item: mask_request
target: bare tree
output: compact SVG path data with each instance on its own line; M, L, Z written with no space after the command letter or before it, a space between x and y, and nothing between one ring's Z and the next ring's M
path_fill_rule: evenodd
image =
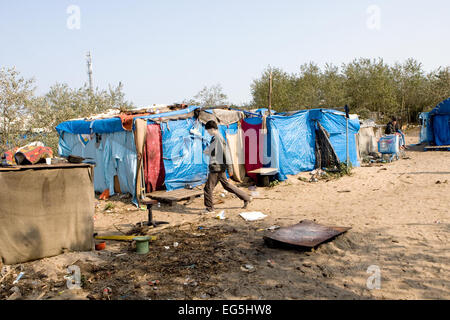
M0 149L4 150L19 143L20 140L23 140L24 133L28 130L27 125L27 121L29 117L28 109L27 109L34 93L34 79L26 79L20 76L19 72L14 69L16 68L2 68L0 71Z
M223 88L219 83L210 87L205 86L202 90L195 95L193 99L183 101L183 103L190 105L199 105L205 107L211 107L224 105L228 104L227 99L227 95L223 93Z

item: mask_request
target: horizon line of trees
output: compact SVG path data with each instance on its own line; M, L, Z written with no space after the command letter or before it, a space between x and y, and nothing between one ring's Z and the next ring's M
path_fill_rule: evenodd
M374 59L359 58L339 66L328 63L322 68L312 62L301 65L297 73L288 73L279 68L267 67L263 72L260 78L254 80L250 87L253 99L250 107L257 107L268 106L269 76L272 71L273 83L272 108L277 111L288 111L311 108L337 108L349 105L352 113L357 113L363 118L368 118L376 115L377 120L396 115L405 123L414 123L418 121L418 116L421 112L429 111L442 101L450 97L450 66L444 66L430 72L425 72L422 63L412 58L408 59L402 63L386 64L382 58Z
M127 109L134 105L126 100L123 91L123 86L120 82L117 86L109 86L108 90L96 88L92 90L86 84L80 88L72 88L63 83L57 83L51 87L47 93L39 96L35 95L35 78L26 79L14 68L0 68L0 153L14 147L19 147L33 141L41 141L47 146L51 147L56 155L59 138L55 128L59 123L76 118L83 118L112 109Z
M446 66L427 73L423 69L422 64L412 58L390 66L381 59L368 59L360 58L339 67L328 63L322 68L312 62L301 65L298 73L288 73L279 68L269 67L262 71L262 75L251 83L252 102L239 106L246 109L268 107L269 76L272 71L273 81L272 109L280 112L298 110L308 108L339 108L349 104L352 113L358 113L361 118L374 118L378 120L395 115L404 123L418 122L418 113L430 110L440 102L450 97L450 67ZM12 146L21 146L25 143L38 140L51 147L56 152L59 138L55 128L59 123L75 118L83 118L112 109L126 110L134 106L132 102L126 101L122 83L115 86L109 85L107 90L97 88L90 90L86 83L80 88L72 88L62 82L51 86L47 93L39 96L35 95L35 79L25 79L15 68L0 68L0 151L6 150ZM193 97L182 102L204 106L218 106L227 105L240 107L229 102L220 83L210 87L206 86Z

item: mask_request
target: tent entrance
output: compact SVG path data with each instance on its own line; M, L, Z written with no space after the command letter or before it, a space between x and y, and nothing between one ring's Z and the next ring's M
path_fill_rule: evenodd
M334 169L339 167L339 160L337 155L329 139L330 135L320 123L319 121L316 121L315 140L315 154L316 160L315 165L315 169L320 169L325 168Z

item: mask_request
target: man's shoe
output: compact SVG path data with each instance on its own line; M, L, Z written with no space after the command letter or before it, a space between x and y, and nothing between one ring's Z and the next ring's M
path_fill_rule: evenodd
M202 214L207 214L214 213L214 209L212 208L206 208L205 210L200 213L200 214L204 215Z
M248 205L252 200L252 199L251 197L249 201L244 201L244 205L243 205L242 209L246 209Z

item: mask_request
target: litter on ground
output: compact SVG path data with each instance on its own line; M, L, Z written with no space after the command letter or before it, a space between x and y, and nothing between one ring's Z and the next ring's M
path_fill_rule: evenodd
M261 212L242 212L244 213L240 213L240 216L247 221L254 221L261 220L267 217L267 215L266 215Z

